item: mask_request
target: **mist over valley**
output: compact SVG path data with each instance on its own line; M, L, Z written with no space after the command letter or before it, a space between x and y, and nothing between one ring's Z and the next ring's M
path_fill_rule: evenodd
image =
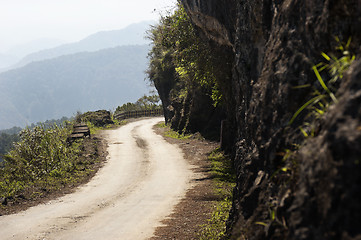
M64 45L30 54L17 64L21 67L9 70L0 74L0 129L10 128L14 126L19 126L23 127L34 122L60 118L64 116L72 116L78 111L85 111L103 109L111 110L124 103L135 101L141 96L149 92L147 85L145 71L147 67L147 55L149 50L148 41L145 37L145 32L153 22L141 22L120 30L98 32L78 42Z

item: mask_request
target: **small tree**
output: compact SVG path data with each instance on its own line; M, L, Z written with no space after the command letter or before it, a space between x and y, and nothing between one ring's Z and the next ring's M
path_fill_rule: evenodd
M129 102L117 107L115 113L117 113L131 111L147 110L156 109L161 107L160 103L160 99L158 95L151 95L149 96L145 95L140 98L134 103L131 103Z

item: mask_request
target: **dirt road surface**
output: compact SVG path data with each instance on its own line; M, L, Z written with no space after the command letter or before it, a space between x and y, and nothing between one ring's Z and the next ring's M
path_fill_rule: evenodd
M169 144L160 136L153 133L152 126L162 120L162 118L151 118L130 123L118 129L106 131L109 155L105 165L88 184L81 187L74 193L32 208L14 215L0 216L0 239L34 239L38 240L65 239L109 240L114 239L130 240L146 239L152 236L155 229L172 211L174 207L185 194L190 185L190 181L192 174L191 167L184 159L181 151L177 146Z

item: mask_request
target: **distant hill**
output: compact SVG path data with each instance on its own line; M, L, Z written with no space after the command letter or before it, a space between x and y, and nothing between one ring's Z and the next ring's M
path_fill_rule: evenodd
M4 69L10 66L11 65L15 64L18 60L19 59L14 56L9 54L0 54L0 72L2 68L3 69Z
M148 93L144 72L147 67L147 61L146 57L149 49L148 45L138 45L136 46L125 46L107 49L94 52L84 52L28 64L24 67L6 72L0 74L0 129L9 128L15 126L23 126L31 123L64 116L72 116L78 111L105 109L112 109L126 102L134 102L144 94Z
M15 68L11 66L13 66L26 56L32 53L37 52L41 50L52 48L66 43L67 42L61 40L55 39L50 39L42 38L44 39L39 39L35 40L22 44L16 46L3 53L0 53L0 72L2 72Z
M124 29L108 31L102 31L94 34L78 42L66 44L61 45L57 47L44 50L30 54L25 57L19 62L11 68L21 67L31 62L54 58L60 56L67 55L79 52L90 52L97 51L102 49L111 48L119 46L130 45L139 45L148 44L149 42L145 37L145 33L150 27L150 25L156 23L152 21L145 21L138 23L132 24L125 28Z
M8 50L6 53L17 57L23 58L23 57L32 53L40 51L46 49L53 48L67 43L69 43L63 40L48 38L41 38L39 39L34 40L21 44L17 45Z

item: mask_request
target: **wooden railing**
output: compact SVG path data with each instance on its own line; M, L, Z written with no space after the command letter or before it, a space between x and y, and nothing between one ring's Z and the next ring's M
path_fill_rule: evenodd
M91 137L90 136L90 130L87 124L83 123L73 124L73 130L71 134L67 139L67 142L71 144L74 140L86 137L87 136Z
M163 115L163 109L153 109L151 110L144 110L134 111L122 112L118 114L114 115L114 118L118 120L122 120L130 118L146 117L155 116L159 116Z

